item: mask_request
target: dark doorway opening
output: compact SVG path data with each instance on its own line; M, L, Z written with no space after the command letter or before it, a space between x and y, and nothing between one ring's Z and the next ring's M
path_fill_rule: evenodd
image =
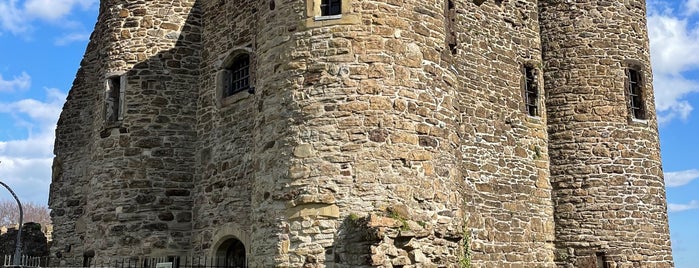
M239 240L235 238L230 238L222 243L219 247L216 253L217 261L220 261L223 265L223 267L230 268L247 268L246 253L244 244Z

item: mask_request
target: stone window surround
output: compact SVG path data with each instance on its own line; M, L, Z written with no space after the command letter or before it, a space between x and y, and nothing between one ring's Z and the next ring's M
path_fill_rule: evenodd
M644 65L641 61L633 60L627 60L623 62L624 72L624 94L626 99L627 105L628 119L630 123L648 124L647 99L646 94L646 79L644 79L646 74L645 70ZM633 70L637 72L639 80L638 82L641 93L640 95L642 108L644 114L644 118L637 118L634 113L632 107L631 93L630 82L630 70Z
M227 74L226 68L233 64L235 59L242 54L249 54L249 66L250 70L249 75L250 83L249 87L254 91L256 78L256 58L251 44L245 46L235 47L228 52L223 54L217 65L219 67L215 77L216 81L215 87L217 103L219 108L225 107L248 98L252 95L249 90L248 93L238 92L232 95L224 97L223 92L225 77Z
M321 16L321 0L306 0L306 17L305 24L306 28L312 28L335 25L360 24L359 15L351 13L351 4L352 0L341 0L341 14L328 16Z
M110 128L119 127L124 118L125 110L125 95L127 84L127 79L126 72L113 72L105 75L104 82L104 100L103 121L105 125L105 128ZM110 121L107 115L110 108L108 102L107 104L113 85L114 79L119 79L119 93L116 106L115 108L117 113L116 120Z

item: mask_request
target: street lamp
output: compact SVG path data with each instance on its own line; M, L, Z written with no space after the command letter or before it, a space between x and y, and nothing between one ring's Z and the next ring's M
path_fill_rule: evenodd
M8 190L12 195L15 199L18 205L19 209L19 224L17 236L16 241L14 257L13 264L14 266L18 266L20 265L21 253L21 238L23 219L23 212L21 203L17 196L14 192L8 185L1 181L0 182L1 185L8 189Z

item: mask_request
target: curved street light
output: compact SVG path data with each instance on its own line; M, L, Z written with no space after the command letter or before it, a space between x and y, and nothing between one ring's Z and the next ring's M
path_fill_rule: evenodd
M1 181L0 182L1 185L8 189L8 190L12 195L15 199L18 205L19 209L19 224L17 236L16 241L14 257L13 264L14 266L18 266L20 265L21 253L21 238L23 219L23 212L21 203L17 196L14 192L8 185Z

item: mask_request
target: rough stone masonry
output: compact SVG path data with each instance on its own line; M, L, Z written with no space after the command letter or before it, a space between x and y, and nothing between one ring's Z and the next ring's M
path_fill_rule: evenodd
M52 249L55 265L79 265L102 260L148 257L205 256L222 260L229 267L610 267L673 267L649 60L645 0L189 0L102 0L97 24L58 123L50 200L55 227Z

